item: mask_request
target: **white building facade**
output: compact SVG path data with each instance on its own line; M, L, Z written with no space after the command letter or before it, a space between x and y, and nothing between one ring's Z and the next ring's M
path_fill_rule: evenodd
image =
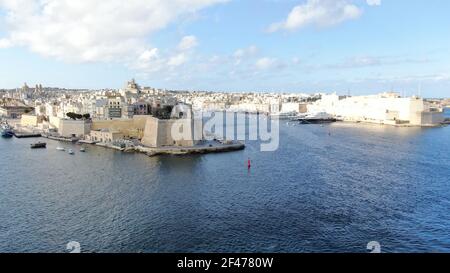
M397 93L383 93L383 94L368 96L342 97L335 94L322 96L322 99L313 104L308 105L308 112L324 112L341 118L346 121L365 122L382 124L397 125L426 126L434 126L438 125L444 121L444 117L442 109L435 108L429 103L423 99L418 97L401 98Z

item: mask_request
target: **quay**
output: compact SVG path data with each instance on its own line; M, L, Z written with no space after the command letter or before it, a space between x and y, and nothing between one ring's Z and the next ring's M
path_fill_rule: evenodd
M124 152L126 149L127 148L123 148L118 146L112 145L105 143L93 143L94 145L102 147L116 150ZM131 148L127 149L130 150L130 149Z
M37 138L43 136L39 133L29 133L19 132L15 132L13 133L16 138Z
M58 141L67 142L75 143L79 141L78 139L72 138L58 137L45 134L41 134L41 138L42 137L49 139Z
M13 127L13 135L17 138L34 138L41 137L42 135L40 130L36 130L25 128L14 126Z
M123 152L132 152L143 153L151 157L161 155L177 155L200 154L216 153L229 152L241 150L245 149L245 145L243 142L235 141L230 142L210 141L205 141L204 143L193 146L183 147L174 146L156 147L149 147L141 145L130 147L122 147L106 143L90 141L86 140L80 140L72 138L57 137L44 134L42 134L42 137L57 141L68 142L82 144L88 144L97 146L105 148L117 150Z
M207 143L195 146L189 147L174 147L176 146L160 147L156 148L140 146L135 147L135 150L139 152L144 153L151 157L159 155L176 155L199 154L216 153L237 151L245 149L245 144L241 142L235 142L228 144L224 144L216 142L207 142Z

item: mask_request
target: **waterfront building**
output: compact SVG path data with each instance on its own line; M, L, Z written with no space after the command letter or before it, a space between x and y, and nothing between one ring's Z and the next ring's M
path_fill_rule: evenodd
M191 147L197 145L203 138L202 124L201 120L195 120L192 112L192 108L190 105L182 104L177 104L172 110L170 118L161 118L150 116L147 119L145 127L144 135L141 141L143 145L150 147L178 146L181 147Z
M39 102L36 101L35 106L35 111L34 111L36 116L45 116L46 114L46 109L45 104L43 104Z
M93 117L94 118L100 119L104 119L108 118L107 116L108 110L107 112L108 106L108 100L105 98L101 98L103 99L97 99L95 102L95 111Z
M166 109L172 109L179 101L191 105L194 111L225 111L258 113L267 113L275 116L280 115L309 112L325 112L349 121L358 121L400 125L431 126L439 123L443 116L441 108L450 103L440 99L426 100L417 97L403 98L394 93L385 93L373 96L359 96L351 97L345 96L316 94L312 95L298 94L264 93L236 93L193 91L195 92L166 90L147 87L141 88L133 78L120 90L109 89L95 90L72 90L57 88L44 88L40 85L30 89L26 84L21 88L6 91L2 94L4 102L14 101L2 105L28 107L23 110L3 107L0 113L7 117L18 118L24 113L28 113L34 109L35 116L44 116L49 122L52 127L59 128L59 120L67 118L67 113L71 112L83 115L88 113L93 120L130 120L127 124L134 124L133 117L150 115L159 120L171 120L170 112ZM125 127L124 137L132 136L142 138L145 125L144 121L144 125L140 125L136 128L140 133L133 132ZM116 129L107 126L112 132ZM167 116L158 116L166 112ZM59 117L58 121L51 117Z
M292 102L283 102L285 103L279 102L272 102L270 105L270 113L274 115L280 115L292 113L292 114L305 113L307 112L307 105L306 103Z
M59 122L59 127L58 132L60 136L67 137L78 137L82 138L90 133L92 124L91 121L87 120L78 120L64 119L60 119Z
M307 111L307 105L306 103L292 102L283 102L281 108L281 113L306 113Z
M92 118L95 114L96 110L96 99L90 96L88 97L84 97L80 98L81 106L81 113L84 114L89 114Z
M70 99L65 99L60 102L57 113L57 117L61 118L65 118L67 117L67 113L70 113L83 114L82 109L82 105L78 101Z
M111 143L124 139L124 135L121 132L117 131L111 131L108 129L103 129L99 130L91 130L90 134L86 136L86 140L93 142L110 143Z
M116 133L112 138L114 142L120 138L140 140L143 145L150 147L175 146L188 147L196 145L198 141L203 139L202 126L201 120L197 121L194 119L191 105L179 104L175 106L169 106L165 105L161 107L154 106L152 109L154 115L135 115L131 118L95 120L92 121L91 134L85 138L90 141L100 141L94 139L108 139L105 133ZM181 138L177 138L174 134L173 128L179 129Z
M148 115L149 113L149 103L141 101L142 102L136 102L132 105L133 109L133 115Z
M330 95L323 95L322 99L312 104L308 105L308 112L324 112L341 118L347 121L364 122L393 125L428 126L436 126L443 122L444 118L442 109L433 107L430 103L423 99L415 96L404 98L395 93L383 93L378 95L346 97L334 94Z
M107 102L107 107L106 111L107 115L106 115L108 119L118 118L122 118L122 109L124 105L123 102L123 98L119 96L115 96L113 97L108 97Z
M48 117L49 121L49 125L53 128L57 130L59 130L60 126L60 122L61 118L54 116L50 116Z
M22 115L27 113L31 113L35 110L34 109L33 107L23 106L1 106L0 109L0 116L7 118L9 118L16 119L21 118Z
M37 127L39 123L42 123L43 121L43 116L31 115L27 114L23 114L21 117L21 123L20 123L22 127Z
M58 106L56 102L48 102L44 104L45 110L45 115L48 117L55 117L57 116Z
M107 130L111 132L120 132L124 138L131 139L137 139L139 140L143 138L145 126L146 124L146 120L148 116L140 116L136 115L129 119L101 119L92 121L92 130Z
M134 107L133 105L125 104L122 107L122 114L121 118L129 118L127 119L133 118L134 114Z

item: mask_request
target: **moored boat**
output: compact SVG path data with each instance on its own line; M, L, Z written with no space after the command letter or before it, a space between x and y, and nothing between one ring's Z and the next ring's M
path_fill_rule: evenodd
M318 113L305 115L299 118L293 119L297 121L298 121L302 124L319 124L332 123L337 121L337 119L331 115L327 113L321 112L322 113Z
M14 135L14 133L11 127L6 123L5 123L1 125L0 131L1 137L6 138L12 138Z
M40 142L36 142L38 143L34 143L29 146L33 149L43 148L46 148L46 143Z
M2 130L1 133L1 137L6 138L12 138L14 135L15 134L11 131L6 131Z

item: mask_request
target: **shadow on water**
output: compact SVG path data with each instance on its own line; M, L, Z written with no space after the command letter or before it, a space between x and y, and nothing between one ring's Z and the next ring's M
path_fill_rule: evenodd
M198 168L198 166L202 161L202 156L200 155L175 156L165 155L155 157L155 161L158 162L159 168L160 171L166 174L171 172L184 173L189 173Z

